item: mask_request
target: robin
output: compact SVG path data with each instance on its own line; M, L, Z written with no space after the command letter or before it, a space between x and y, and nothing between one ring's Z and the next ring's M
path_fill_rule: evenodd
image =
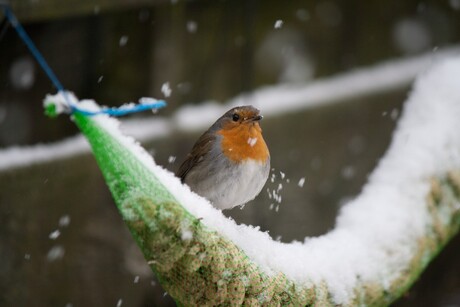
M177 172L177 176L196 193L206 198L218 209L227 209L244 204L253 199L260 193L269 175L270 165L270 154L262 135L262 130L258 122L263 118L259 110L251 106L240 106L229 110L221 117L205 132L199 138Z

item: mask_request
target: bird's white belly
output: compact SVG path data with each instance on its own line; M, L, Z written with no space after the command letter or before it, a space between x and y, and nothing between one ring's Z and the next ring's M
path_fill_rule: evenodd
M239 163L230 162L225 165L221 165L219 172L212 172L213 167L208 168L208 174L190 174L190 177L196 176L202 178L195 180L199 178L189 178L194 183L189 184L193 191L211 201L216 208L223 209L228 209L245 203L255 198L261 191L269 175L269 160L265 163L250 159Z

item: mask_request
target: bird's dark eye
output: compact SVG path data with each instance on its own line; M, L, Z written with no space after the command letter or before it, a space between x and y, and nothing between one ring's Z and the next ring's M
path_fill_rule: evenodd
M234 113L232 117L233 121L237 122L235 121L237 121L241 118L240 117L239 115L235 113L235 115Z

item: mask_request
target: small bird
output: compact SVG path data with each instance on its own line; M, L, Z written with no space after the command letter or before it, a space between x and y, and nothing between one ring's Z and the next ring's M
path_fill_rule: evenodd
M177 172L177 176L197 194L208 199L215 207L222 210L245 204L256 197L262 189L269 175L270 167L270 156L268 148L263 138L259 122L262 118L260 111L252 106L240 106L229 110L221 117L205 132L199 138Z

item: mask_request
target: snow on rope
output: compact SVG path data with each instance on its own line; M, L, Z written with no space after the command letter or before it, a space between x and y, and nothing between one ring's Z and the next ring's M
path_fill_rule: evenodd
M81 114L73 114L75 121L92 145L93 151L121 213L153 270L158 276L163 286L178 303L187 305L246 304L253 306L262 305L385 305L395 300L413 283L429 262L458 230L460 223L460 91L457 77L460 73L460 57L441 61L417 78L411 94L406 103L389 149L369 178L360 195L344 206L337 218L335 229L321 237L307 238L302 242L280 243L255 227L237 224L212 207L206 200L193 193L168 171L155 164L151 156L132 139L120 134L117 121L104 115L89 118ZM85 108L94 102L84 101Z

